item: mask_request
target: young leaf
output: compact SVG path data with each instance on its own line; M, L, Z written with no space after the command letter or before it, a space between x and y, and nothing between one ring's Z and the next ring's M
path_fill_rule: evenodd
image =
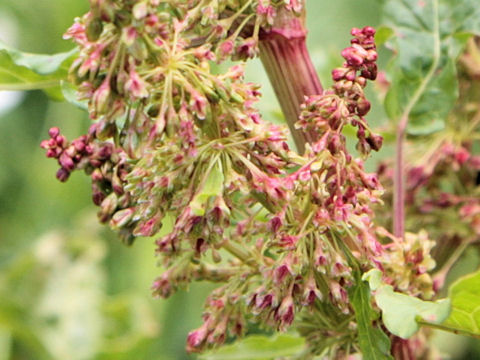
M362 277L370 282L370 288L375 290L374 297L377 304L382 311L382 319L384 324L391 333L404 339L411 337L419 328L418 320L434 324L440 324L450 315L450 303L449 299L444 299L433 302L431 301L424 301L418 298L399 293L394 291L392 286L378 282L379 276L379 270L371 270Z
M454 331L474 336L480 336L480 270L459 279L449 288L449 294L452 304L452 310L450 315L446 321L440 326L450 328Z
M222 194L224 180L224 176L222 171L221 171L219 163L217 162L206 176L208 176L202 188L195 196L190 203L190 206L194 214L198 216L203 216L205 212L205 205L210 198L210 197L217 196Z
M55 99L61 100L60 81L66 79L71 62L77 51L76 49L67 52L50 55L33 54L25 53L15 50L0 42L0 90L25 90L42 89Z
M397 121L403 118L409 118L407 132L414 135L425 135L442 129L447 115L451 110L458 96L458 88L455 65L456 59L470 34L480 33L480 11L476 0L392 0L385 3L384 21L393 31L395 35L389 42L396 55L388 67L388 76L392 85L385 99L385 106L387 113L392 120Z
M356 284L349 291L349 297L355 313L358 329L358 338L359 344L362 354L364 360L393 359L390 353L390 340L384 332L379 328L374 326L371 322L375 319L376 315L371 306L370 297L370 291L368 283L362 280L359 274L356 278Z
M214 351L208 352L200 356L200 360L269 360L296 355L301 353L304 349L305 343L305 339L289 334L279 334L272 337L262 336L250 336L242 340L237 341L233 344L224 346Z

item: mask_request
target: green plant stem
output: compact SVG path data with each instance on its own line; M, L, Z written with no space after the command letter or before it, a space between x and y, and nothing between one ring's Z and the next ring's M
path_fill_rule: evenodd
M290 12L283 10L279 10L272 28L267 32L262 33L260 37L260 57L277 97L299 152L304 153L306 142L310 143L315 140L315 135L311 133L305 133L296 129L294 125L297 120L301 110L300 106L305 101L305 96L321 94L323 90L321 83L315 70L306 46L306 30L304 24L304 17L296 17Z
M236 257L244 263L255 268L256 268L256 263L253 258L252 256L246 248L241 247L237 245L230 241L227 241L222 244L222 246L225 250L231 254Z

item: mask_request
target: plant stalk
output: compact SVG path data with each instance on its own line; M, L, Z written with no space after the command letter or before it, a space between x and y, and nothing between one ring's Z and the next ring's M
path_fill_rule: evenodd
M315 133L305 133L294 128L301 111L301 104L305 101L305 96L321 94L323 89L308 52L306 45L306 39L305 16L296 16L284 9L279 9L272 28L260 34L260 57L274 90L299 152L303 153L305 149L305 144L313 142L316 138Z

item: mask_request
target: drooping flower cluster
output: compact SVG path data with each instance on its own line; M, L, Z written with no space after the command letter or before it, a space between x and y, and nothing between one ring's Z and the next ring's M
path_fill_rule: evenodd
M297 170L286 176L258 177L257 184L266 183L270 190L263 199L263 203L270 212L262 221L252 219L238 224L236 236L240 236L239 242L255 241L251 258L263 260L256 264L255 273L250 270L240 273L212 295L207 304L204 325L189 335L189 348L194 349L216 341L215 335L219 324L230 324L235 330L245 323L237 317L243 313L239 308L246 307L254 316L253 320L283 330L291 324L299 312L308 313L303 322L319 320L312 313L319 312L318 317L334 322L343 321L352 313L346 289L352 284L352 265L349 254L364 268L374 267L383 255L382 245L377 241L370 208L371 204L379 200L382 190L375 174L366 174L361 159L354 159L346 147L346 139L342 132L344 125L351 124L358 127L360 148L366 152L381 145L381 138L371 132L365 137L366 121L365 98L363 92L367 78L374 79L376 54L373 41L374 29L368 28L352 30L355 46L344 51L346 61L344 68L334 70L333 76L335 83L333 89L307 99L297 126L306 131L316 130L319 134L319 140L309 146L303 156L295 156L291 159L298 166ZM320 330L320 338L331 330L322 328L320 321L310 325L310 337L312 328ZM352 51L357 51L359 57L355 63L350 62ZM339 71L349 75L349 80L339 76ZM372 146L366 146L368 139L375 139ZM319 304L330 304L322 310L318 308ZM348 327L343 329L344 334L353 331ZM236 315L231 318L227 317L232 313Z
M348 342L356 328L351 326L352 310L346 289L353 284L352 268L363 270L381 266L389 247L384 248L377 239L371 206L379 200L382 190L375 174L365 173L362 160L349 153L343 129L346 124L357 128L358 150L363 156L381 147L382 138L371 131L365 118L371 106L363 93L366 82L376 78L376 54L373 28L354 29L351 47L341 52L346 61L343 67L333 71L334 87L330 90L307 98L297 125L301 130L318 133L318 140L308 145L305 154L299 155L287 148L285 128L264 122L254 105L260 95L258 85L243 82L243 66L236 65L217 75L212 70L212 63L228 59L246 59L256 55L259 32L271 25L279 6L298 14L303 10L300 0L252 0L220 2L213 0L161 1L91 0L91 11L73 25L66 34L80 46L80 52L71 69L71 80L77 85L80 98L88 100L89 114L95 122L88 134L69 144L56 128L50 131L50 139L42 143L49 157L57 158L61 168L57 176L64 182L72 170L83 169L92 176L94 202L101 207L100 220L109 223L129 245L138 236L156 236L157 253L165 270L153 283L153 293L164 298L197 279L224 283L207 298L203 325L188 336L187 347L192 352L224 342L228 336L243 335L249 322L280 330L286 330L296 318L320 332L308 331L307 336L319 343L324 336L325 326L316 322L319 318L336 327ZM406 288L416 279L409 272ZM392 277L395 286L405 278Z

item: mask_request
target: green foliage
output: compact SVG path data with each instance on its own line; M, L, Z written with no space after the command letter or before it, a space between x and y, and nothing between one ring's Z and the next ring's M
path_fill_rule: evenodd
M371 305L371 298L368 283L362 280L360 275L357 271L356 279L357 281L354 287L349 290L349 297L355 313L358 326L359 342L363 357L366 360L388 359L392 359L390 352L390 341L386 334L379 328L375 326L371 323L379 317L372 308Z
M60 84L62 94L65 100L66 101L83 110L87 110L88 108L88 102L85 100L78 100L77 97L76 92L77 90L75 86L71 83L67 81L63 80L62 80Z
M224 346L217 350L204 354L199 358L203 360L269 360L276 359L280 357L292 356L300 354L304 348L305 344L305 339L289 334L280 334L272 337L262 336L250 336L233 344Z
M374 269L364 274L363 278L369 281L371 290L374 291L374 297L377 304L382 311L382 319L384 324L391 333L402 338L407 339L417 332L419 328L418 320L420 320L434 324L440 324L447 318L450 312L450 301L446 299L439 300L434 302L430 301L424 301L418 298L399 293L394 291L392 286L382 283L381 278L381 271Z
M60 89L60 81L66 79L71 62L77 51L74 49L68 52L60 53L53 55L47 55L24 53L11 48L0 41L0 90L26 90L41 89L48 93L54 99L59 100L63 99Z
M446 321L441 326L445 326L453 331L456 331L474 336L480 336L480 271L477 272L470 274L459 279L450 287L449 294L452 304L452 310L450 315Z
M394 31L388 32L385 28L381 33L384 38L392 35L389 43L396 55L389 65L388 77L392 84L385 100L385 106L388 116L395 121L408 117L408 133L415 135L426 135L444 128L446 117L451 110L458 96L458 85L456 75L455 62L465 42L471 33L480 33L480 12L476 0L428 0L424 1L410 0L394 0L386 2L384 11L385 23Z

